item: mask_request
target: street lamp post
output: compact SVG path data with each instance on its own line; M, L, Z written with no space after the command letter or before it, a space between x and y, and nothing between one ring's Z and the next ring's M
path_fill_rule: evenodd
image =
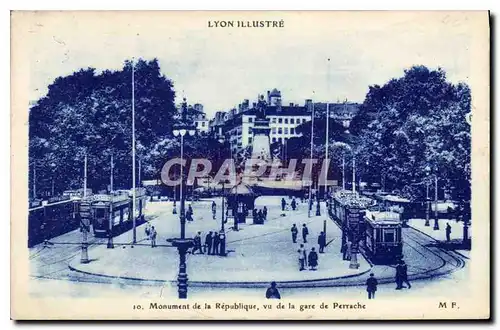
M426 209L426 215L425 226L430 226L429 219L430 204L429 203L429 184L430 183L426 182L426 203L425 201Z
M84 184L83 199L80 205L80 214L79 214L81 221L80 225L82 232L81 253L81 257L80 262L84 264L89 263L88 250L87 232L90 227L89 221L90 215L91 209L90 211L91 202L86 199L87 195L87 154L85 151L84 162Z
M179 261L178 284L178 295L179 299L187 299L188 282L186 258L187 251L193 244L193 240L185 238L185 227L186 223L185 212L185 197L183 193L183 185L184 177L182 160L183 162L183 149L184 137L187 133L192 136L195 134L195 130L191 126L186 124L185 118L186 102L185 98L182 108L182 121L180 125L175 126L173 132L174 136L180 136L181 140L181 161L180 196L180 223L181 227L180 232L180 238L176 238L172 240L173 246L177 248L179 253Z
M111 200L109 208L109 220L108 235L108 239L107 248L114 248L113 239L113 224L114 220L113 199L113 173L114 167L113 156L111 153L110 168L110 190L109 192Z
M312 102L312 110L311 119L312 117L311 124L311 132L310 151L310 159L312 162L313 156L313 146L314 126L314 119L315 115L314 108L314 102ZM312 186L313 182L311 176L310 180L311 178L309 185L309 198L308 215L309 219L311 217L312 203Z
M434 217L434 225L433 229L435 230L439 230L438 211L438 180L437 171L435 168L434 173L431 173L431 169L428 165L425 169L427 173L428 176L433 176L435 185L434 190Z

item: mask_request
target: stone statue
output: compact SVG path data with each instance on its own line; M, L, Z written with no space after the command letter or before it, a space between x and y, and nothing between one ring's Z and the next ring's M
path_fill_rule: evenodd
M267 105L263 95L260 95L259 99L256 106L257 112L257 118L265 119L265 111L266 105Z

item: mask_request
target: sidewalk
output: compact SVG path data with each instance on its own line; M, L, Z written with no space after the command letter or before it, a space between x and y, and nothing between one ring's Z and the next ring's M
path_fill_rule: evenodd
M438 219L439 230L434 230L434 220L432 217L429 221L429 226L425 226L425 219L411 219L408 221L408 225L429 236L438 241L446 242L446 227L449 222L451 227L450 240L462 242L463 238L463 222L461 221L457 222L456 220L442 219ZM458 249L459 252L468 258L470 257L470 250L466 250ZM468 228L469 238L472 238L472 226L469 224Z
M360 267L356 269L349 269L349 261L343 261L340 252L340 229L328 219L323 204L321 216L315 217L315 207L309 219L307 213L307 203L299 204L298 211L286 211L286 216L281 216L280 196L267 196L257 199L256 208L262 208L265 204L268 209L268 218L264 225L253 225L250 218L247 224L239 224L240 229L237 233L231 230L232 223L226 223L228 256L187 255L187 268L190 282L244 283L260 283L292 281L305 281L340 278L365 274L371 268L368 262L359 254ZM105 276L157 281L176 281L179 259L177 250L169 245L165 239L179 236L180 227L178 215L172 215L172 202L149 202L147 212L157 216L151 223L157 229L159 247L151 248L145 237L143 225L137 228L138 244L133 247L129 245L117 246L113 249L108 249L104 246L96 246L89 249L89 257L92 261L88 264L80 264L79 257L72 260L69 265L73 270ZM308 242L305 246L308 252L313 246L318 252L317 237L322 228L325 218L327 222L327 247L324 254L319 254L319 265L317 271L299 271L297 250L302 240L300 232L303 223L307 224L309 231ZM198 230L202 232L203 241L208 230L220 230L221 202L217 198L217 219L213 221L211 211L211 199L192 203L195 221L186 224L186 237L193 237ZM132 239L132 230L114 239L114 243L129 243ZM294 222L299 229L298 243L292 243L290 228Z

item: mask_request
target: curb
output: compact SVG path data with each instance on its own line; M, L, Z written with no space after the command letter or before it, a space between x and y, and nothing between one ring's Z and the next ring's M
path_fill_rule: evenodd
M240 287L249 287L268 286L271 280L267 281L241 282L240 281L230 282L200 281L189 281L189 284L193 286L217 286ZM140 282L165 283L165 282L172 283L178 283L174 280L147 279L134 277L111 275L94 273L76 268L70 264L68 264L68 268L72 271L88 275L120 280L128 280ZM286 285L291 285L291 287L308 287L301 284L340 280L345 279L352 278L364 275L373 269L370 268L360 273L329 278L307 280L289 281L276 281L277 284L281 284L283 288L288 286ZM341 286L346 286L345 284L341 285L326 285L330 287ZM348 284L349 285L359 285L358 283Z

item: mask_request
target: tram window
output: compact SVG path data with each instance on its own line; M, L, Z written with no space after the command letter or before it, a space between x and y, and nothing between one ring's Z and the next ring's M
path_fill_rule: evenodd
M395 242L395 234L394 230L385 230L384 233L384 242Z
M96 212L96 216L97 218L101 218L105 216L104 209L97 209Z

